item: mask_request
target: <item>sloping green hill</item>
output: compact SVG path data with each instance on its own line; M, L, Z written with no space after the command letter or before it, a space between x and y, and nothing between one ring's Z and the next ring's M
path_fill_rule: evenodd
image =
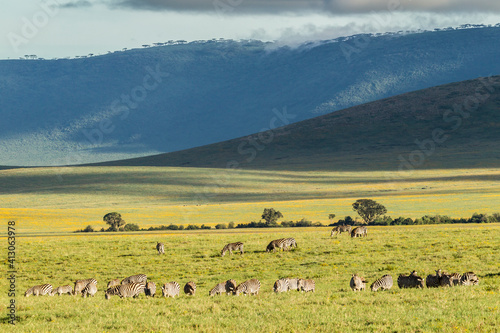
M457 168L498 167L500 163L500 76L496 76L449 84L408 93L350 108L249 136L183 151L140 158L104 163L98 165L145 166L175 166L262 169L309 170L402 170L421 168ZM288 110L284 109L277 111L269 120L269 128L283 123L282 119Z

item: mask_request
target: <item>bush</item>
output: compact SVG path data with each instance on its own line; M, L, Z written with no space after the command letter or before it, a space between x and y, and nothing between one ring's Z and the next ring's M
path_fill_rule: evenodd
M186 230L196 230L200 229L200 227L196 225L189 224L186 228Z
M138 225L137 224L129 223L130 224L126 224L123 229L125 231L139 231L140 229Z
M231 221L230 223L229 221L228 228L230 229L235 228L235 225L233 221Z
M389 216L383 215L385 216L380 216L375 219L370 225L391 225L393 221L393 219Z
M215 229L227 229L227 228L226 224L217 224L215 227Z
M90 225L89 225L83 229L75 231L76 232L94 232L94 230L92 226Z
M202 229L206 229L207 230L211 229L211 226L207 226L203 224L202 224L200 228Z

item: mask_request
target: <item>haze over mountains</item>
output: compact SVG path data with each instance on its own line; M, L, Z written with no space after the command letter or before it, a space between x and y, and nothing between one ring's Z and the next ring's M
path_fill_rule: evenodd
M479 28L374 36L365 35L302 45L296 48L282 47L257 41L214 41L169 45L111 53L107 55L77 59L39 60L0 60L0 165L58 165L91 163L180 150L236 138L322 115L349 107L403 93L447 83L500 74L500 26ZM370 114L374 121L388 117L403 117L409 128L420 119L418 107L406 118L396 109L388 116L384 107L373 107ZM365 136L372 121L356 117L348 120L350 126L344 137ZM410 102L433 108L433 100L424 101L417 98ZM327 145L339 145L331 149L339 152L343 146L336 140Z

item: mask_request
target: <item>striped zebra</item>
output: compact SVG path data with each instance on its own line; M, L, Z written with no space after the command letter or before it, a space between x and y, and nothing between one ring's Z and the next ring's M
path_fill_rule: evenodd
M232 279L219 283L215 286L209 292L209 296L221 295L221 294L225 293L228 295L233 293L235 288L236 288L236 281Z
M193 282L191 281L187 283L186 284L184 287L184 292L185 294L194 296L196 291L196 284Z
M365 290L366 286L366 282L365 278L358 276L360 275L354 274L353 274L350 281L350 286L353 291L358 291Z
M87 297L87 295L94 297L94 296L97 292L97 285L92 283L89 283L82 291L82 297Z
M479 281L479 280L476 274L472 272L465 272L467 273L463 273L460 280L460 284L463 285L469 286L470 285L478 285Z
M246 295L258 295L261 285L260 281L257 279L250 279L238 285L234 291L234 295L238 296L242 293Z
M436 270L436 274L434 275L431 274L426 277L426 287L429 288L436 288L441 286L441 280L443 275L441 269L437 269L439 270Z
M135 298L140 294L144 292L145 292L146 284L142 283L129 283L131 284L118 285L107 289L105 293L105 299L110 299L112 295L116 295L122 298L127 297L131 297Z
M147 275L143 274L138 274L136 275L130 276L126 278L121 281L121 284L138 283L144 283L144 285L147 281Z
M366 237L367 235L367 230L366 226L355 227L351 232L351 238L358 237Z
M240 242L236 242L234 243L230 243L224 246L224 247L221 251L221 256L224 256L226 252L230 251L229 252L230 255L234 254L231 252L233 251L237 251L239 250L241 255L244 253L243 248L243 246L244 244Z
M111 280L107 285L107 289L108 289L114 286L122 284L121 283L121 279L117 278L118 279Z
M275 293L286 292L290 289L289 286L288 279L284 278L278 280L274 283L273 290Z
M393 284L393 279L391 275L385 274L387 275L384 275L371 284L370 288L372 291L376 291L379 289L384 290L388 290L392 288Z
M315 290L315 284L314 280L310 279L299 279L298 284L298 288L300 291L309 292L314 292Z
M297 247L297 244L294 238L281 238L283 239L279 239L271 241L268 245L266 249L266 253L271 251L276 252L276 249L286 250L290 247Z
M31 295L37 296L50 295L50 292L51 294L53 288L51 284L42 284L44 285L40 285L34 286L30 288L26 291L24 295L25 297L29 297Z
M75 281L75 285L74 287L73 294L76 295L81 294L84 288L89 284L93 284L97 285L97 280L93 278L89 278L91 279L87 279L79 280Z
M158 252L159 255L164 254L164 245L163 243L157 242L156 248Z
M452 273L451 276L451 286L456 286L460 284L460 282L462 275L458 273Z
M335 236L333 235L341 234L342 232L346 232L351 233L352 227L353 226L347 225L340 225L335 227L334 227L331 232L331 237Z
M402 289L403 288L424 288L424 284L423 279L419 276L418 276L416 271L413 271L410 275L406 276L407 275L400 275L398 278L398 287Z
M165 297L170 297L174 298L175 296L179 296L180 290L180 285L176 282L168 282L170 283L165 283L162 288L162 295Z
M59 297L60 296L63 294L67 294L72 295L73 293L73 289L70 285L66 285L64 286L60 286L55 289L52 290L50 294L50 296L54 296L56 293Z
M144 291L146 296L149 296L154 297L156 293L156 284L153 282L147 282L145 286L145 290Z
M289 290L299 290L299 286L298 284L300 279L296 278L287 278L288 283L289 287Z

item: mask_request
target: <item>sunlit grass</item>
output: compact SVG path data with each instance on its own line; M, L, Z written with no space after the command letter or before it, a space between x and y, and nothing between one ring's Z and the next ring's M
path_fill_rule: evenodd
M87 236L18 237L17 278L18 331L199 331L294 331L334 331L351 332L358 331L491 332L500 325L500 269L499 265L500 224L370 227L368 237L353 239L344 234L330 239L329 228L301 228L257 230L235 230ZM451 272L475 271L481 280L479 286L442 289L401 290L396 286L388 292L352 292L349 287L350 274L358 273L371 282L384 274L392 274L395 280L399 274L415 270L424 277L439 268ZM174 280L182 285L192 280L197 284L197 294L193 297L182 295L176 299L147 299L143 296L137 299L104 299L103 289L109 280L143 272L158 285ZM94 277L98 280L99 293L93 299L65 296L23 298L22 294L29 286L50 282L54 287L73 283L76 279ZM207 293L215 284L233 277L239 282L256 277L263 283L258 297L223 296L210 298ZM316 292L307 294L292 292L276 295L272 291L273 281L284 276L310 278L316 281ZM269 241L281 237L295 237L299 248L289 252L266 253L265 248ZM227 242L244 241L246 254L220 257L220 250ZM165 243L165 255L158 255L155 248L157 240ZM1 279L0 287L6 291L6 279ZM4 292L0 298L5 305L8 300Z

